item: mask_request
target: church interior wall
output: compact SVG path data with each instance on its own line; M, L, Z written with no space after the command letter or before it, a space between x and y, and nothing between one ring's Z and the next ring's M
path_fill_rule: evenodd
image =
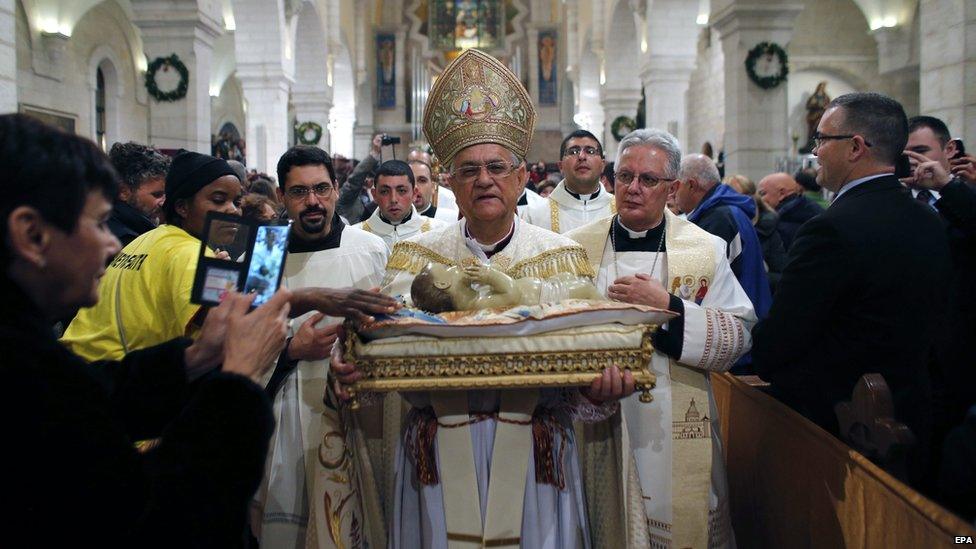
M16 11L17 80L18 94L21 107L32 107L74 119L76 133L95 139L95 69L100 66L105 69L106 83L107 106L112 109L107 115L108 121L107 146L118 140L133 140L146 141L148 137L147 121L148 107L145 99L140 100L141 74L137 74L136 67L126 35L132 32L122 27L129 18L114 0L107 0L87 11L70 30L70 35L66 39L42 37L38 32L38 39L32 40L27 15L21 2L17 2ZM64 49L58 60L40 72L35 69L34 63L37 57L50 61L53 47L45 47L49 42L62 40Z
M245 129L245 118L243 92L239 82L235 76L229 76L221 88L219 94L215 97L211 96L211 135L217 135L225 123L232 123L243 136Z
M706 27L702 29L699 38L698 54L695 68L691 76L687 95L688 123L688 142L681 144L684 150L691 152L700 150L705 142L711 143L715 153L722 149L724 141L724 113L725 109L724 94L724 57L721 45L717 38L717 32Z

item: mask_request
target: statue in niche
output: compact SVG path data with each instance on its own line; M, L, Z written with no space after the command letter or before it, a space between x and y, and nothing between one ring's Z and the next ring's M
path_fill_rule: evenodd
M426 266L415 278L411 286L411 297L418 308L431 313L472 310L523 305L538 305L544 302L557 302L567 299L581 299L606 300L589 280L564 273L545 279L526 277L514 279L503 272L488 265L476 264L462 268L432 263ZM471 287L473 283L489 286L490 291L485 295Z
M826 92L827 81L822 81L818 84L814 93L808 98L805 106L807 113L805 117L808 131L806 145L799 152L807 153L811 152L814 147L813 138L820 120L824 113L831 99Z

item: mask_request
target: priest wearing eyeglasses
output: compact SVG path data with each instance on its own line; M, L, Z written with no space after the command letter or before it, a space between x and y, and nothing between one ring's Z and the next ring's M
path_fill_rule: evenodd
M602 188L600 181L605 166L604 153L599 140L591 133L585 130L576 130L563 139L560 149L560 167L564 177L551 193L546 200L528 204L528 214L526 218L534 225L562 234L588 223L615 213L614 196Z
M756 321L753 305L735 277L728 262L724 240L671 213L664 207L679 175L681 152L677 140L667 132L654 129L634 130L621 141L615 165L615 196L617 213L565 234L583 246L596 274L596 287L611 299L669 309L681 314L654 333L654 352L649 366L657 379L651 407L632 397L621 401L621 412L636 468L652 547L735 547L729 516L727 484L718 430L719 423L709 381L709 373L727 371L751 346L750 330Z
M384 503L387 539L377 538L375 521L366 526L372 545L397 548L444 547L506 547L557 548L627 546L625 527L615 530L612 542L594 538L588 518L573 421L600 422L613 415L617 400L634 392L633 375L611 367L588 388L416 392L403 394L410 410L396 426L383 423L383 446L391 450L386 461L368 460L378 478L368 486L377 486ZM409 300L412 280L429 262L448 266L487 265L514 278L572 276L588 279L594 274L582 248L567 238L525 222L516 215L517 203L527 180L525 160L537 115L524 87L505 65L488 55L471 48L450 64L432 87L424 116L424 131L437 156L450 170L451 184L464 219L395 244L388 263L384 290ZM341 398L346 395L343 385L360 379L355 367L339 350L333 353L332 370L339 384L335 389ZM384 396L382 406L386 420L400 412L399 402L390 407L391 395ZM378 515L365 495L362 514L368 522ZM476 111L464 108L471 93L482 99ZM621 503L612 505L618 524L626 520ZM609 469L598 469L601 480L616 478ZM357 430L353 429L347 443L354 446ZM395 471L393 479L382 476L388 471Z
M276 426L270 447L265 476L252 504L252 531L262 547L288 547L319 546L318 536L328 537L327 529L307 528L314 508L308 504L321 496L308 481L324 468L318 459L318 448L324 434L329 431L329 414L336 412L327 409L323 401L328 371L328 358L341 319L312 310L294 319L290 338L273 372L266 381L266 390L274 400ZM354 227L346 226L335 211L339 195L331 158L319 147L300 145L287 150L278 163L279 196L293 222L282 284L299 295L306 291L329 292L328 288L348 287L365 290L380 286L389 250L381 238Z

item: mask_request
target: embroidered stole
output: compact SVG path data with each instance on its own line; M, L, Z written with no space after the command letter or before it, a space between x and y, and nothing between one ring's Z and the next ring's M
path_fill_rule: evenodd
M672 547L707 548L709 539L709 498L711 482L712 444L710 422L698 412L698 406L707 412L709 408L707 375L704 371L688 367L669 358L672 399ZM691 278L696 282L705 279L710 283L714 277L714 249L706 233L693 224L677 217L665 209L666 237L667 280ZM606 245L610 245L609 232L614 217L610 216L596 223L592 231L573 235L586 251L591 264L598 273ZM639 474L653 474L649 470Z
M560 233L560 228L559 203L549 197L550 215L550 230L553 232ZM615 215L617 212L616 201L611 199L610 206L611 215Z

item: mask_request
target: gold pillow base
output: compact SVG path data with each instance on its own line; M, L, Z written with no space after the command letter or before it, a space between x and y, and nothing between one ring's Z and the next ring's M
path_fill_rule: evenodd
M429 354L408 355L391 352L398 345L390 340L380 340L385 348L381 355L371 347L375 342L364 343L353 330L347 330L346 350L364 377L348 388L352 398L349 405L353 409L359 409L358 394L364 392L512 389L581 386L587 386L601 375L605 368L615 365L622 369L631 369L641 402L649 403L653 399L650 392L655 386L656 378L648 369L653 351L651 336L658 327L644 325L639 347L610 349L543 350L531 352L439 355ZM504 349L506 340L531 338L536 336L491 338L498 341L497 348ZM411 338L414 349L418 339L435 339L437 338ZM403 345L404 352L412 345Z

